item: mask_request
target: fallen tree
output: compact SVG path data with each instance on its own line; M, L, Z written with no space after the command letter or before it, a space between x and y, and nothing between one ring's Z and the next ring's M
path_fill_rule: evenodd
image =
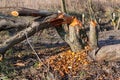
M20 30L24 29L28 26L30 26L28 25L32 22L30 20L26 20L21 18L10 18L12 19L8 18L4 19L6 18L2 19L0 19L0 31L7 30L15 28Z
M62 13L55 13L53 14L44 16L37 19L34 19L32 22L28 23L25 22L21 23L20 21L20 25L18 25L19 21L15 23L11 21L7 21L3 20L0 25L0 30L6 30L12 28L17 28L22 27L24 26L23 30L22 30L10 38L5 41L1 44L0 45L0 54L2 54L4 55L7 50L14 46L14 45L19 43L29 37L33 35L37 32L44 29L51 27L55 27L57 31L61 37L70 47L73 52L78 52L83 49L86 47L84 46L90 45L91 48L90 57L98 61L105 60L107 56L108 57L107 61L112 60L120 60L120 56L119 52L120 48L120 45L117 45L105 46L101 48L98 47L97 40L96 26L97 26L95 22L93 21L90 22L90 35L89 40L88 42L88 37L84 28L82 25L82 24L76 17L72 16ZM39 16L42 16L40 13L39 14ZM115 55L116 53L117 57ZM117 48L114 47L116 46ZM5 26L7 27L4 27ZM26 26L28 27L25 27Z
M7 39L4 43L0 45L0 53L3 54L7 51L5 50L7 50L16 44L26 39L26 34L29 37L36 33L37 32L46 28L48 28L52 26L56 27L59 33L63 33L65 31L64 29L63 31L59 29L63 27L59 27L63 24L68 24L69 30L67 34L66 32L63 36L62 34L61 36L70 46L73 51L80 51L82 48L81 43L82 45L81 39L77 39L80 38L79 33L81 26L82 28L80 21L76 18L72 16L65 15L62 13L57 13L59 14L54 14L44 18L44 20L42 17L42 21L37 20L35 19L28 28L26 28L23 30L19 32L15 35L9 39ZM16 24L15 24L10 27L9 25L9 28L12 28L14 26L17 28Z

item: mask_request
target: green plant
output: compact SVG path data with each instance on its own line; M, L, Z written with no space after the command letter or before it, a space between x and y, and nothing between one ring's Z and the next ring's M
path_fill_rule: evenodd
M12 72L12 74L16 71L13 69L13 65L9 63L8 62L5 58L4 60L0 62L0 74L4 74L6 76L10 76L11 74ZM2 77L5 78L6 78L7 77ZM4 80L4 79L3 78L3 80ZM6 80L7 79L5 79L5 80Z

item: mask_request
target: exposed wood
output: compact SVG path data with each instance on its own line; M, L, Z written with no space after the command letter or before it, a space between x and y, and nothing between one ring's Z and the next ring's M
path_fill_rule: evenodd
M65 39L65 41L70 47L73 52L79 52L82 48L83 50L84 46L85 42L81 40L83 39L82 33L83 34L82 32L81 34L82 26L82 25L80 21L75 17L74 17L71 23L72 24L66 25L62 25L62 27L56 27L57 30L59 34L62 38L64 41Z
M72 27L74 26L69 26L69 34L65 35L65 40L69 45L70 46L72 51L75 52L79 52L82 48L83 50L83 46L82 39L80 37L79 38L77 34L78 34L80 30L79 26L76 26Z

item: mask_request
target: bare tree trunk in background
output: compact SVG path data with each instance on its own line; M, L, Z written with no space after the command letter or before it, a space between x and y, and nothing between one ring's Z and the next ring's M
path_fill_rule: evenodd
M120 27L120 16L117 22L117 27L116 25L117 31Z
M62 12L66 13L67 15L66 5L65 0L61 0L61 8Z

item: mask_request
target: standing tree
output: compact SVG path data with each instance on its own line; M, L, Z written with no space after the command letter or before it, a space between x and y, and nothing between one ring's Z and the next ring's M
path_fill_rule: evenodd
M61 0L61 8L62 12L67 13L65 0Z

